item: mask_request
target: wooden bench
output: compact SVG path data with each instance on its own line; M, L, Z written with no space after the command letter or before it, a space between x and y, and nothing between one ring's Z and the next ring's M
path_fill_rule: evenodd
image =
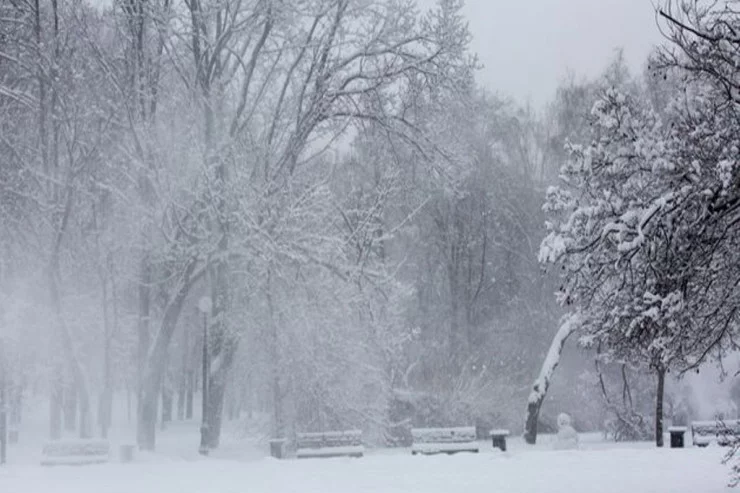
M105 463L109 461L110 447L108 441L94 440L81 440L77 441L67 441L49 442L43 446L42 453L41 465L47 466L60 465L85 465Z
M453 428L417 428L411 430L413 439L412 450L412 455L421 454L427 455L443 453L450 454L461 452L468 452L479 453L479 448L476 438L476 432L474 427L455 427Z
M734 441L736 436L740 435L740 420L725 420L723 421L695 421L691 423L692 441L694 446L704 447L714 442L724 446L731 445Z
M361 458L364 454L364 448L362 444L362 434L361 430L346 430L342 431L316 432L300 433L296 433L296 458L324 458L348 456Z

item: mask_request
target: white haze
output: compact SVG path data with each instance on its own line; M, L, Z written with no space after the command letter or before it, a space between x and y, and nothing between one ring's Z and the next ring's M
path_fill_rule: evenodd
M642 442L664 434L644 426L654 415L657 381L649 364L580 348L562 314L579 308L564 285L565 267L537 259L553 211L543 206L572 156L565 144L591 145L593 104L611 85L659 100L664 88L642 74L649 55L662 40L651 0L466 0L462 12L472 40L456 22L419 22L409 0L365 0L387 9L381 18L334 0L200 0L211 9L202 15L218 27L233 5L245 23L222 38L196 23L195 0L172 0L183 12L150 22L137 43L136 24L116 0L61 1L62 23L45 14L35 18L48 38L71 40L69 49L38 41L23 29L3 31L6 0L0 0L0 364L0 386L7 379L10 428L22 438L10 450L11 463L35 463L46 440L102 438L115 445L136 443L145 457L264 458L271 438L293 440L300 431L359 430L372 454L381 449L383 471L405 471L384 448L410 446L412 427L473 426L480 443L491 429L510 429L515 460L530 428L546 437L537 447L550 448L559 414L568 412L588 448L620 448L613 441ZM712 362L678 382L670 366L664 415L668 421L708 419L731 407L738 357L725 360L726 380ZM608 473L619 476L621 464L640 464L627 452L610 450L610 456L588 458L593 482ZM717 460L681 456L681 474L670 479L688 491ZM547 460L532 456L506 473L515 481L540 479L527 473ZM265 483L293 480L276 460L267 470ZM639 419L638 434L617 436L621 418ZM645 470L632 479L641 484L658 482L661 471ZM666 468L677 466L658 450L642 454ZM333 491L309 463L304 472L320 478L317 491ZM481 482L487 456L467 472ZM231 54L249 47L253 60L234 62ZM127 0L159 13L157 0ZM563 456L558 465L577 467L581 456ZM42 476L37 482L38 493L58 478ZM481 66L472 72L465 54L474 54ZM436 0L417 0L421 10L434 7ZM446 461L445 478L456 473L454 463ZM19 2L32 20L33 2ZM207 294L210 308L197 311ZM57 2L41 1L56 13ZM113 123L100 124L96 111Z
M515 98L522 103L530 101L535 108L540 108L552 98L559 82L572 74L579 78L596 76L604 69L605 61L610 59L616 50L623 49L627 63L633 71L639 72L654 45L663 40L656 26L655 3L651 0L466 0L464 9L472 35L472 50L476 52L483 67L479 74L479 82L486 88ZM434 0L423 0L428 6Z

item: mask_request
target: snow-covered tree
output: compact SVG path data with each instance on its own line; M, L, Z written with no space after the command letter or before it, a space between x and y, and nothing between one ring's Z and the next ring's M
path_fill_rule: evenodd
M689 100L677 97L671 109L659 117L645 101L609 89L593 107L593 142L586 147L572 146L572 161L563 169L563 186L549 189L546 208L550 216L549 233L539 254L543 262L556 264L564 280L558 296L561 303L580 314L579 334L582 345L599 349L602 358L644 365L657 374L656 443L662 445L663 394L666 371L699 365L712 350L720 348L734 320L734 310L726 305L734 284L727 275L726 241L733 242L734 233L720 226L725 237L719 238L718 223L729 226L716 211L717 198L727 186L723 153L733 153L722 135L732 131L720 125L721 113L717 112L712 99L695 96ZM698 127L697 115L704 117Z
M614 59L609 63L602 74L596 80L576 82L572 78L565 81L557 90L555 100L549 108L546 119L547 137L545 159L551 164L547 169L550 174L557 174L558 170L572 159L571 149L577 146L587 146L591 141L591 109L596 98L609 88L618 88L628 94L639 95L641 89L630 74L621 52L618 52ZM527 401L524 437L528 443L535 443L540 413L552 381L555 370L559 364L565 344L576 328L572 314L562 319L553 337Z

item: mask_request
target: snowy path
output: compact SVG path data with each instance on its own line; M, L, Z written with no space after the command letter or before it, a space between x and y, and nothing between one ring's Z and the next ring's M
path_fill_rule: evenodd
M538 450L425 457L396 453L370 455L361 459L275 460L240 461L223 459L169 460L154 456L130 465L114 464L76 468L72 467L45 468L29 465L13 465L0 469L0 492L25 493L314 493L409 493L413 492L478 493L712 493L726 491L728 469L720 463L723 450L716 448L701 449L691 448L681 450L637 448L616 448L604 450L553 451Z

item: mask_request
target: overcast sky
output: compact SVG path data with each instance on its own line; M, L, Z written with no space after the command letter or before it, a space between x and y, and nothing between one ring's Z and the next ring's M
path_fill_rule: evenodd
M626 59L635 72L641 70L652 46L663 40L656 26L653 2L649 0L466 0L465 11L473 37L472 48L485 66L478 75L480 83L491 90L515 97L522 102L529 100L537 107L550 100L559 81L565 77L569 70L580 76L593 76L600 73L617 48L623 48Z

